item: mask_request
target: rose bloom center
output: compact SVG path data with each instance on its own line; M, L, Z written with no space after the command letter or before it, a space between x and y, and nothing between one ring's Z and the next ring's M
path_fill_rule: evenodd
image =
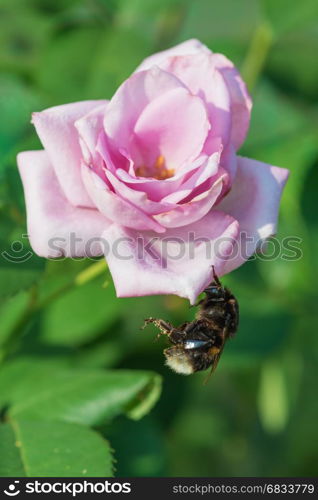
M159 180L163 180L167 179L171 177L175 174L175 170L166 166L165 159L163 155L159 155L153 165L149 167L143 165L136 168L135 172L138 177L151 177Z

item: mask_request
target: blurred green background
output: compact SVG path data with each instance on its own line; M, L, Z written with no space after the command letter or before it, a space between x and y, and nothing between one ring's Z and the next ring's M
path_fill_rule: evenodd
M205 387L200 374L187 378L170 373L163 363L164 338L154 343L154 330L139 331L144 318L150 315L181 323L194 315L187 302L174 296L116 299L110 279L102 275L79 286L72 286L72 279L93 263L85 260L48 262L35 256L24 263L12 264L0 256L0 339L3 357L0 379L3 425L0 431L0 475L23 475L17 451L22 447L29 460L29 475L77 475L63 462L65 454L41 469L43 460L58 449L56 444L77 435L82 444L79 450L70 442L67 449L89 458L94 440L103 436L109 440L115 459L116 476L317 476L318 407L317 386L318 341L318 214L317 205L318 183L317 107L318 87L318 3L314 0L34 0L0 0L0 229L1 249L18 257L27 251L24 201L21 184L14 159L18 151L41 147L30 122L30 113L54 105L85 99L110 98L118 86L148 54L194 37L233 60L243 73L252 91L254 107L249 135L241 154L292 170L282 201L278 237L295 236L302 238L300 261L253 259L224 279L238 297L241 307L241 324L236 338L228 344L218 369ZM103 393L105 368L130 377L136 369L163 375L163 392L152 412L146 414L158 396L158 379L148 378L125 394L126 383L123 378L121 398L115 410L98 410L110 398ZM59 376L76 400L65 412L62 395L52 397ZM103 451L93 457L89 475L107 475ZM101 377L101 390L81 389L94 376ZM27 406L27 420L9 429L7 422L24 417ZM147 397L149 402L141 410L137 403ZM83 426L78 430L75 425L90 425L98 434Z

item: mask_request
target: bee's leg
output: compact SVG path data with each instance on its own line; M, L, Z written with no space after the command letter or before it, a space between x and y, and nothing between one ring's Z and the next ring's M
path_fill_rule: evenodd
M213 295L213 301L216 302L220 301L224 301L224 292L225 290L216 273L215 270L214 266L212 264L212 270L213 278L211 282L211 283L202 291L211 295L210 299ZM217 292L218 290L219 294L215 292Z
M215 271L215 268L213 264L212 266L213 280L216 284L217 286L222 287L222 285Z
M186 323L180 327L179 328L180 330L183 326L184 328L184 335L186 336L191 335L191 337L196 339L199 340L207 340L207 341L211 340L211 335L213 331L209 328L207 326L206 320L202 319L198 319L193 321L189 323Z
M233 337L235 334L236 330L238 326L238 308L236 299L234 297L227 301L227 312L225 322L225 328L227 329L229 337Z
M164 334L169 336L174 329L174 327L168 322L161 319L158 319L150 317L150 318L145 319L144 325L142 327L143 330L148 324L154 324L159 330L160 331L157 336L157 339L162 335Z
M186 322L182 324L177 327L177 330L181 331L186 332L186 330L189 324L191 323L188 322Z
M186 334L184 330L182 330L182 327L185 325L181 325L183 326L178 328L173 328L169 334L169 340L170 340L172 344L179 344L183 342L186 338Z
M164 334L168 334L174 327L168 322L161 319L158 319L150 317L145 319L144 324L142 328L143 329L149 324L153 324Z

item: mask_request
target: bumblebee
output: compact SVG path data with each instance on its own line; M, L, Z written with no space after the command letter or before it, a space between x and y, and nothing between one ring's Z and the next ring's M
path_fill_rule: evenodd
M237 300L230 290L222 285L212 265L213 275L212 283L204 291L205 297L195 305L199 307L194 321L185 323L176 328L168 322L161 319L156 319L151 317L146 319L143 328L149 324L154 324L160 331L159 336L163 334L167 336L171 346L164 350L167 365L178 374L188 375L211 367L211 373L215 370L220 358L227 340L235 335L239 321L239 308Z

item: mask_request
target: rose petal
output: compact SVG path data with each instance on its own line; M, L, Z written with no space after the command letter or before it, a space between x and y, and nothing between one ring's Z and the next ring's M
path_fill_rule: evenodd
M73 257L96 255L101 255L103 251L100 244L94 238L100 238L102 233L110 224L108 220L96 210L71 206L61 189L55 173L46 152L42 151L28 151L19 154L17 159L20 173L23 183L27 210L28 232L32 247L37 254L44 257L58 257L62 256Z
M183 204L178 205L174 202L170 201L154 202L148 199L146 193L134 190L121 181L113 174L106 170L105 174L110 184L113 188L115 192L121 199L129 201L136 208L140 208L149 215L155 215L154 219L158 221L163 227L179 227L193 222L204 216L211 208L219 197L222 190L222 186L228 175L221 168L218 176L211 176L216 172L219 155L215 154L210 160L206 168L207 172L200 172L193 181L193 188L186 191L180 191L179 195L181 199L188 195L189 191L193 195L189 201ZM207 185L206 189L200 191L201 184L195 185L201 178L202 185L206 185L206 178L209 173L214 185Z
M78 132L79 138L79 142L81 147L82 153L82 157L87 164L91 164L98 159L96 153L96 149L103 126L103 122L105 114L107 108L107 104L103 104L103 105L96 107L90 112L83 116L74 123L74 125Z
M239 72L231 62L221 54L214 54L203 44L197 40L191 39L168 50L157 53L145 59L136 71L146 70L155 65L166 71L171 72L190 88L193 93L197 93L201 88L207 101L213 103L216 108L214 117L212 107L211 112L212 122L217 128L211 130L210 138L219 135L224 138L229 136L224 135L231 125L231 140L236 150L241 146L246 136L249 125L252 102L245 84ZM227 88L230 99L230 107L228 107L225 85ZM218 72L222 75L224 82L219 81ZM217 116L216 110L219 110L219 116ZM213 69L218 71L213 73ZM216 79L217 84L213 81Z
M214 61L213 54L203 50L193 55L174 57L168 60L163 68L171 72L175 75L189 88L193 94L201 97L206 104L210 122L212 126L205 146L205 150L209 155L214 149L214 138L221 138L224 145L228 144L231 134L232 118L230 112L231 104L229 91L222 76L215 66Z
M229 189L231 183L235 178L236 173L237 169L237 157L236 152L232 144L229 144L226 148L226 149L222 151L222 154L220 160L220 165L228 172L229 176L229 181L230 183L228 187Z
M75 206L83 206L92 207L92 203L87 194L81 180L80 171L82 152L79 144L78 133L74 125L75 121L96 107L106 103L108 101L83 101L50 108L38 113L33 113L32 121L51 162L66 198Z
M166 71L173 74L189 88L193 94L201 97L206 103L210 122L212 126L206 146L207 155L213 153L213 138L218 137L222 138L223 145L228 143L231 133L230 96L228 88L221 74L216 67L214 60L214 56L211 51L197 40L190 40L173 48L168 50L154 55L146 59L137 69L137 71L151 68L154 64Z
M225 272L229 272L244 263L255 251L260 243L275 233L280 200L283 188L287 180L289 173L286 169L273 166L254 160L242 157L238 157L238 168L235 180L231 190L218 206L219 209L228 213L237 219L240 225L240 236L242 240L232 258L226 262ZM247 242L245 236L253 240Z
M115 285L118 297L151 295L158 294L175 294L189 299L193 305L197 296L208 284L212 280L211 269L213 263L218 274L222 275L225 262L238 232L238 224L232 217L220 212L210 212L203 219L186 227L167 231L163 239L154 232L140 233L131 229L124 228L114 224L103 233L103 237L108 243L108 251L106 257ZM116 252L112 250L116 241L120 241L120 245L116 245Z
M209 179L213 178L218 172L219 166L220 153L218 152L206 158L203 164L199 166L196 170L181 183L177 191L171 193L161 200L164 202L176 203L181 201L188 196L197 188L203 184Z
M164 197L177 191L184 180L185 180L200 168L206 161L208 155L202 155L194 161L184 165L182 168L178 169L174 176L171 177L164 180L160 180L153 178L134 177L126 171L119 169L116 172L117 177L135 190L146 192L149 198L155 201L161 201Z
M107 106L107 113L105 114L104 125L106 133L118 150L121 148L126 148L129 143L131 134L134 128L136 122L140 114L147 105L151 101L168 91L177 88L182 88L185 86L174 76L157 68L153 68L149 71L140 72L134 74L121 85Z
M169 212L160 214L153 217L163 226L169 228L175 228L185 226L197 221L206 215L214 205L222 190L223 182L226 177L223 175L207 190L191 200L191 201L179 205L173 210Z
M201 51L210 52L208 48L197 39L190 39L171 48L154 54L146 58L138 67L136 71L140 71L149 69L155 65L160 67L161 63L163 63L166 59L170 57L188 55L195 54Z
M248 92L246 85L239 72L232 63L223 54L214 54L213 56L215 64L222 74L229 90L231 101L231 115L232 119L231 134L231 141L237 151L244 141L248 131L252 106L252 100Z
M160 233L165 232L165 228L144 212L127 200L123 198L118 194L110 190L107 184L87 166L83 163L82 168L82 176L84 184L95 206L103 214L110 220L124 226L140 230L153 230Z
M112 172L106 170L105 174L110 184L113 188L115 192L123 199L127 200L137 207L140 207L145 212L150 215L154 215L174 209L176 205L172 203L155 202L149 199L148 198L146 193L132 189L123 182L116 177Z
M178 88L167 92L149 103L140 115L134 127L133 145L138 155L137 164L144 165L146 169L153 166L159 156L163 156L167 168L177 170L183 163L193 161L201 151L210 127L205 106L201 99L192 95L184 88Z

